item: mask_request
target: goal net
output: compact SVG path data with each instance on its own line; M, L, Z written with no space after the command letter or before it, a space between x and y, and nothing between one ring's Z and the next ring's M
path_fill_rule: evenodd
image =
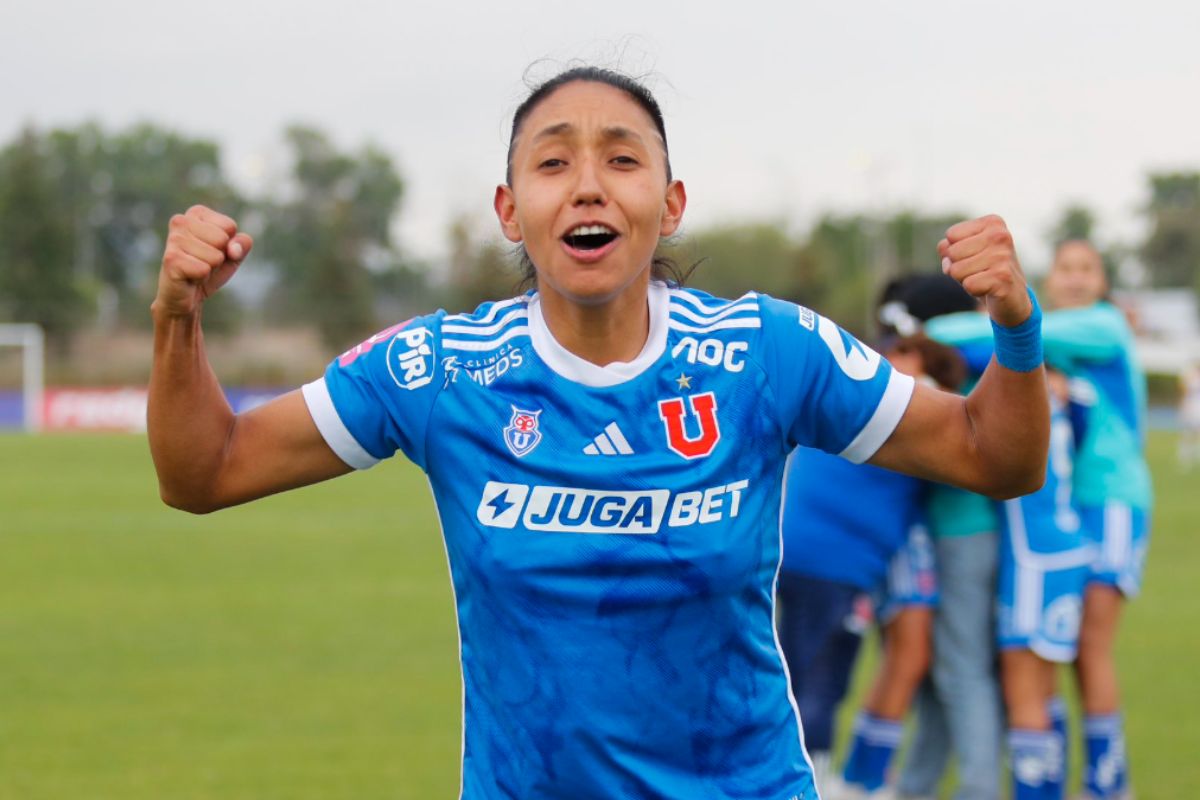
M0 356L4 356L0 366L0 427L13 426L32 432L39 431L42 426L42 418L44 383L44 336L42 328L34 323L0 324Z

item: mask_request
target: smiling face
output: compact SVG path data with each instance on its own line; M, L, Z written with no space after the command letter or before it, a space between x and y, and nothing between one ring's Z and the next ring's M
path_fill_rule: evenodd
M1108 289L1102 258L1093 246L1083 241L1069 241L1059 246L1044 286L1051 304L1055 308L1067 308L1087 306L1102 300Z
M562 85L538 103L523 120L512 152L510 185L497 186L495 208L504 234L510 241L523 243L537 273L538 289L544 295L553 293L576 305L597 305L609 302L632 290L644 292L658 240L677 231L687 199L681 182L668 180L664 144L649 114L626 92L603 83L578 81Z

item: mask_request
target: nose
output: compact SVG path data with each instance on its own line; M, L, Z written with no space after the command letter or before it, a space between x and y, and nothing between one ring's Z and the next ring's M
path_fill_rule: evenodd
M606 193L596 163L590 159L583 159L580 163L571 199L573 205L578 206L597 205L604 206L607 200Z

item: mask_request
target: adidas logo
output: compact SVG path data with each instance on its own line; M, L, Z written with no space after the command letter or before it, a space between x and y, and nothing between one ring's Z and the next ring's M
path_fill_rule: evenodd
M596 436L592 442L583 448L583 453L589 455L628 455L634 452L616 423L612 421L600 435Z

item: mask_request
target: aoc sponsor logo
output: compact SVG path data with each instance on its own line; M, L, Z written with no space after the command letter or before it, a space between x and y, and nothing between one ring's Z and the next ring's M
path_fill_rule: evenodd
M423 326L399 331L389 344L387 354L388 369L394 381L399 387L409 390L415 390L432 382L435 360L433 333Z
M490 481L485 485L477 511L477 519L485 526L510 529L521 526L531 531L606 534L657 534L665 518L669 527L705 524L737 517L740 511L741 493L748 487L748 480L741 481L699 490L673 493L667 489L636 491L609 491L547 486L533 486Z
M734 373L743 371L745 364L744 357L750 347L746 341L725 342L719 339L711 338L699 340L689 336L681 339L671 351L672 357L683 356L689 364L700 363L709 366L723 366L725 370Z

